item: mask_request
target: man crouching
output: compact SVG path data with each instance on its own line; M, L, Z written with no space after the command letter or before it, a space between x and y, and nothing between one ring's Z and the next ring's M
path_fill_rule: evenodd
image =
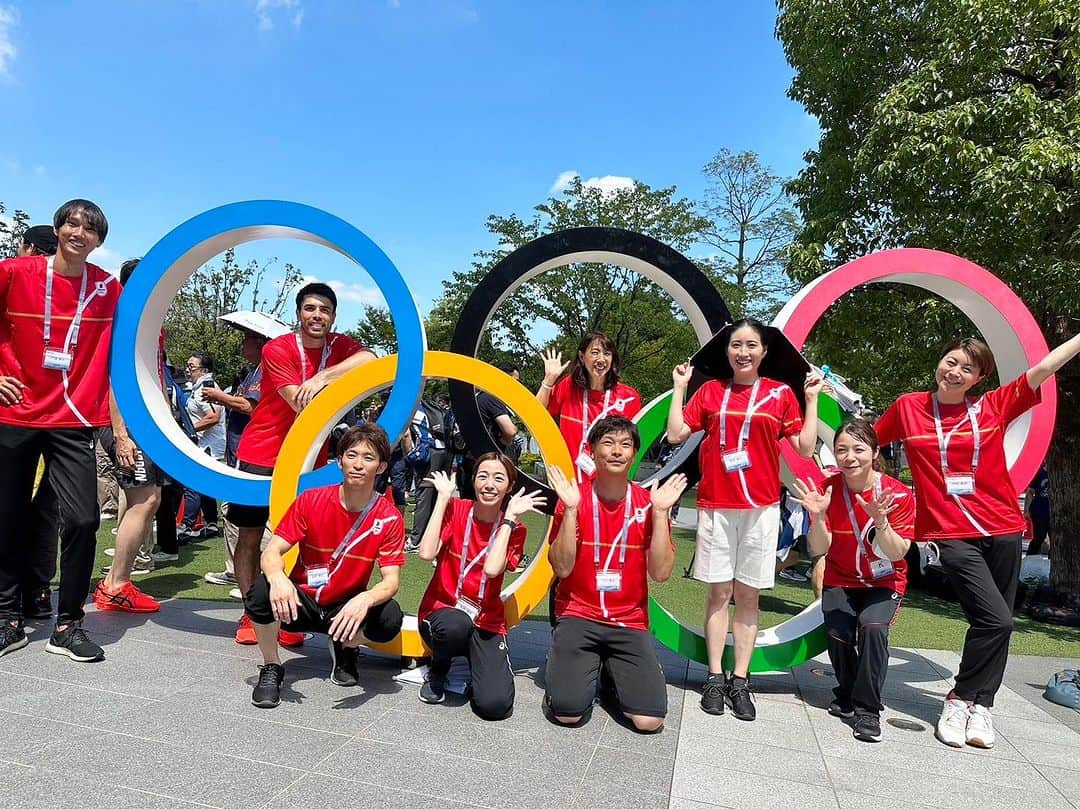
M400 567L405 563L405 529L403 517L390 500L375 492L375 479L386 470L391 451L386 433L374 423L351 428L341 438L338 447L344 482L340 485L315 488L298 496L274 531L273 538L261 557L261 573L245 596L245 610L253 623L264 662L251 698L254 706L271 709L279 704L284 674L277 643L279 628L297 632L308 631L329 634L332 659L331 682L345 687L359 684L356 649L362 642L390 642L400 631L404 614L393 598L398 591ZM300 553L291 574L286 575L284 556L295 545ZM382 580L368 591L367 587L376 559Z

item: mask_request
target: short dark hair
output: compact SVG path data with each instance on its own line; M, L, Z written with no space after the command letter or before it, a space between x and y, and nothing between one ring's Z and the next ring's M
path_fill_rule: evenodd
M125 261L121 264L119 278L122 285L126 285L127 282L137 266L140 263L141 259L137 258L133 258Z
M512 375L515 371L520 374L521 370L519 365L508 362L504 362L496 364L496 368L500 371L508 375Z
M388 437L384 429L374 422L367 422L357 426L351 427L342 435L337 444L337 454L339 458L352 447L360 443L366 443L375 450L381 463L388 463L391 453L391 449Z
M609 416L597 421L589 431L588 440L589 445L594 448L605 435L625 432L630 434L636 452L641 448L641 439L637 425L630 420L622 416Z
M206 371L212 373L214 370L214 363L213 359L210 355L203 353L199 353L190 355L197 359L201 367Z
M877 453L879 449L879 441L875 430L870 421L860 418L855 418L843 423L835 432L833 439L833 449L842 434L847 434L870 447L873 453ZM880 471L880 459L874 459L873 468Z
M22 235L22 244L31 247L39 254L50 256L57 252L58 241L54 228L48 225L39 225L28 228Z
M335 312L338 304L336 294L330 286L321 282L313 282L306 285L299 290L296 296L296 307L298 311L301 307L304 299L309 296L317 296L326 298L330 301Z
M573 384L582 390L588 390L590 386L590 377L580 357L594 341L599 341L604 349L612 354L611 364L604 378L604 389L611 390L618 384L620 377L620 359L618 349L614 340L602 331L590 331L585 334L580 342L573 358L570 373Z
M976 338L967 337L950 341L943 349L939 358L939 362L948 354L958 349L965 353L979 369L982 376L987 376L993 372L996 364L992 351L986 343Z
M108 232L108 222L100 207L93 202L85 199L77 198L66 202L58 208L53 217L53 226L57 231L75 211L82 211L86 218L88 225L95 230L99 238L99 243L104 243Z
M509 483L507 494L511 493L516 483L518 472L513 462L503 453L496 451L491 451L481 455L476 459L473 474L473 481L481 464L487 461L495 460L501 463L506 472Z

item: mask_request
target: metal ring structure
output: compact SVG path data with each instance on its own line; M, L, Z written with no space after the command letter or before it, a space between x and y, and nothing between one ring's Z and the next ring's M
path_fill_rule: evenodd
M451 352L475 357L483 334L499 305L532 278L551 269L569 264L586 262L618 265L638 273L660 286L682 307L702 346L732 318L727 305L709 278L691 261L674 249L648 236L612 227L582 227L548 234L525 244L498 262L477 286L464 305L452 338ZM466 442L475 455L496 448L484 425L476 403L474 386L466 382L451 380L449 387L453 411ZM526 475L528 482L544 491L551 503L555 501L549 488Z
M395 354L353 369L326 387L298 416L283 443L271 482L270 505L272 526L277 524L297 495L301 474L311 468L325 439L340 417L362 399L401 376ZM466 381L497 396L515 411L534 434L547 464L559 466L570 478L574 472L572 460L556 424L531 392L505 373L477 359L452 353L432 351L426 354L422 371L423 377L439 377ZM513 626L545 599L554 575L547 557L548 539L546 535L527 571L502 592L508 626ZM371 647L393 654L417 657L429 654L417 630L416 616L406 616L401 634L391 642ZM294 549L287 564L291 568L295 557Z
M168 233L144 257L123 289L114 321L111 360L112 385L121 412L138 445L170 476L191 488L218 499L255 506L266 505L270 499L270 480L232 469L200 452L175 422L159 387L157 358L158 338L167 309L181 287L199 267L225 250L256 240L271 238L294 238L321 244L349 258L366 269L386 299L397 331L400 360L396 382L379 422L393 438L408 426L421 395L426 337L420 311L403 277L389 258L367 235L338 217L306 205L282 201L246 201L225 205L199 214ZM303 488L332 483L341 479L337 466L329 466L304 476Z

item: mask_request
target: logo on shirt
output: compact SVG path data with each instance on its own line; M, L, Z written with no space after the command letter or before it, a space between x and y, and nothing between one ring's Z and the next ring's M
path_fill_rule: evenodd
M387 525L399 518L395 515L385 518L377 518L372 521L371 534L376 535L380 535L385 525Z

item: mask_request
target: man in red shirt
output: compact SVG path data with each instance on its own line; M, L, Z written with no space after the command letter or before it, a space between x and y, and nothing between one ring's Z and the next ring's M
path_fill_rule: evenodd
M386 433L377 425L370 423L348 429L338 443L344 483L310 490L298 496L274 531L273 538L261 558L263 574L257 578L245 598L246 613L252 621L264 661L251 700L256 707L271 708L278 706L284 674L277 643L280 625L294 632L318 632L330 635L333 664L330 680L341 686L358 685L356 647L364 642L390 642L400 631L404 614L393 597L397 593L400 567L405 563L405 520L390 500L374 491L376 478L386 470L391 451ZM284 555L298 545L298 559L290 575L284 573ZM382 578L370 591L367 587L376 561Z
M61 579L56 626L45 649L83 663L103 658L103 650L86 636L81 625L94 559L99 516L96 498L96 474L93 429L110 424L108 353L113 317L120 290L115 278L85 259L107 236L108 222L98 205L79 198L62 205L53 217L59 246L55 257L29 256L0 262L0 318L8 331L13 365L0 379L0 534L0 656L27 644L21 613L20 575L26 553L27 521L38 459L44 456L59 506Z
M356 366L374 359L374 354L349 337L331 332L336 315L337 297L328 285L316 282L304 286L296 295L297 315L300 331L275 338L263 346L261 396L241 437L237 452L240 470L267 477L271 476L282 444L298 413L328 384ZM246 595L258 573L259 546L269 514L268 508L229 504L228 519L240 529L234 560L238 589ZM236 634L237 643L253 644L256 639L246 615L241 621Z
M608 682L618 707L640 732L659 732L668 709L664 677L648 629L648 578L661 582L669 578L675 558L668 513L686 487L686 477L678 473L650 491L628 481L628 473L641 441L636 425L622 416L600 419L589 431L588 439L596 465L596 479L574 484L557 467L548 468L549 480L561 501L554 520L549 558L559 582L556 593L556 622L546 667L546 706L560 724L578 724L591 706L598 678Z

